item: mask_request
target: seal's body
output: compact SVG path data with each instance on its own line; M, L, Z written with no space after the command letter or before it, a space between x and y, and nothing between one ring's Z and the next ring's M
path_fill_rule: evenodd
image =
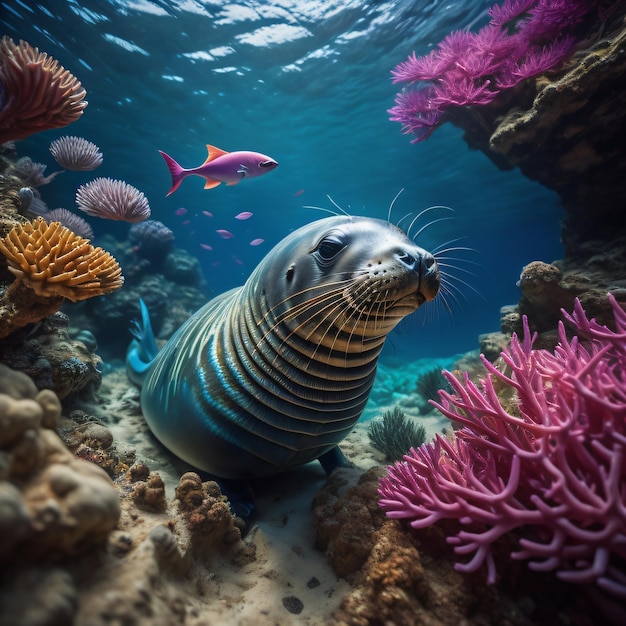
M220 478L246 479L267 476L293 466L333 455L339 442L350 432L363 410L373 384L377 361L387 335L400 320L437 294L440 282L439 271L433 256L413 243L401 230L385 221L361 217L336 216L316 221L293 232L268 253L243 286L216 297L195 313L157 353L145 310L144 321L128 351L127 366L130 377L142 385L141 402L145 419L158 439L181 459Z

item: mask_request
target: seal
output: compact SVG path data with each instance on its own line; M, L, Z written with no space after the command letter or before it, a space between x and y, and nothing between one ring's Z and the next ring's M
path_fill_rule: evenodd
M142 386L141 405L146 420L154 435L179 458L219 478L246 480L278 473L318 458L327 471L346 462L337 445L349 433L361 415L373 385L377 361L388 333L405 317L436 296L440 285L440 271L433 255L416 245L401 229L383 220L354 216L334 216L315 221L291 233L269 252L242 286L215 297L188 319L158 352L146 307L142 304L142 324L137 324L126 356L129 378Z

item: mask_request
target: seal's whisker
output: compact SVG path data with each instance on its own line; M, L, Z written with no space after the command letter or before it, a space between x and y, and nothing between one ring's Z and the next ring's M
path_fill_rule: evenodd
M450 318L452 319L453 315L452 313L452 309L448 300L448 297L450 297L456 301L458 305L459 304L454 294L449 290L447 285L442 282L439 292L438 296L438 301L442 303Z
M349 309L349 313L341 325L337 329L334 337L329 348L328 361L330 364L330 357L332 352L336 349L335 347L341 333L344 332L344 329L351 320L355 319L352 329L347 338L344 353L344 366L347 370L350 353L350 346L352 341L352 337L362 314L362 310L347 306L342 313Z
M334 325L335 321L341 316L342 310L345 304L342 300L338 301L334 300L328 305L330 309L306 336L307 342L322 325L327 327L319 341L315 342L315 347L313 351L309 356L309 366L310 366L316 355L321 345L323 345L324 341L330 330ZM306 324L303 322L298 327L294 328L288 337L286 337L284 341L288 339L301 328ZM330 324L326 325L326 323L337 310L337 314ZM327 358L330 360L330 351Z
M437 223L454 219L453 217L449 216L448 217L444 217L433 220L429 222L420 228L412 237L413 240L415 240L428 228Z
M326 293L316 295L302 302L293 305L276 316L276 323L282 323L299 315L306 312L313 307L323 303L327 300L332 300L343 292L343 284L342 286Z
M456 276L448 276L445 281L445 285L452 289L456 288L466 301L467 299L458 284L469 289L477 295L483 300L485 299L482 293L472 285L468 282Z
M358 311L347 306L346 306L333 321L333 325L339 317L347 311L349 311L342 324L337 327L333 338L330 344L327 358L327 362L330 363L331 354L336 350L336 344L339 339L339 337L345 327ZM350 339L348 338L344 352L344 359L345 367L347 367L347 360L349 355ZM324 336L324 340L329 333L330 326ZM312 356L313 357L317 353L317 347Z
M401 224L404 220L409 218L410 217L415 213L413 212L408 212L410 213L406 213L396 224L396 228L401 228Z
M476 266L484 269L485 267L483 264L476 261L466 259L458 257L448 256L435 256L436 260L439 266L446 262L457 261L463 264L468 264ZM457 266L451 263L450 262L447 266L455 268L459 266Z
M313 354L314 354L322 343L331 328L334 327L336 322L344 311L348 310L349 306L342 296L337 303L335 299L331 304L332 308L310 331L306 336L306 340L310 340L314 333L318 330L320 326L325 325L329 319L331 314L336 310L340 311L338 315L333 319L331 323L327 325L327 328L320 341L319 341ZM320 314L325 310L321 309Z
M355 309L345 302L345 298L340 298L339 302L333 302L334 305L311 331L306 337L308 341L314 332L322 325L326 325L326 330L322 336L316 343L315 350L309 355L309 366L317 354L319 348L323 345L328 349L327 361L330 365L332 353L335 351L335 346L341 332L350 319L355 313ZM329 346L326 341L332 328L336 328L336 323L346 311L350 311L343 323L337 329L334 337ZM359 291L364 289L366 285L358 285L355 291L355 295L359 296ZM330 324L326 323L335 311L339 311ZM345 354L347 358L350 341L347 341Z
M464 292L463 288L467 288L484 300L484 296L475 288L469 283L457 277L451 276L447 276L442 280L440 289L444 289L446 293L454 297L454 294L458 294L459 298L454 298L456 302L460 305L460 298L467 303L468 301L466 294Z
M465 237L459 237L442 243L435 247L430 250L431 254L435 255L441 254L452 251L470 251L475 253L479 253L476 249L468 247L462 246L452 246L457 242L467 238ZM447 248L444 246L448 246Z
M347 370L348 365L349 355L349 348L352 343L354 335L364 314L363 309L355 309L354 312L359 314L354 316L354 323L348 337L348 340L345 353L345 359L344 366ZM361 340L361 346L364 346L362 338Z
M327 292L290 308L288 310L276 317L274 322L270 324L268 328L263 335L257 342L253 350L253 354L257 352L263 343L266 341L267 337L272 335L276 329L287 320L305 312L311 308L320 304L328 300L333 300L342 293L343 289L336 289L330 292ZM292 331L288 337L282 340L281 344L282 346L294 331ZM267 321L268 313L264 315L262 321ZM260 327L261 323L259 322L256 327ZM278 355L276 353L275 359Z
M341 294L343 293L343 287L314 297L308 300L294 305L283 312L276 317L272 328L274 328L278 325L304 314L308 314L312 309L324 305L328 302L334 302L337 298L341 298Z
M276 309L283 305L291 299L318 290L325 289L325 286L316 285L312 286L290 295L278 302L270 308L268 310L257 324L260 325L267 320L268 316L274 313ZM336 281L332 283L328 283L328 287L343 287L352 281L354 278L348 278L340 281ZM339 272L337 275L341 275Z
M415 239L415 236L411 236L410 232L416 221L422 217L429 212L434 210L443 209L448 210L454 212L453 208L443 205L433 205L435 206L428 207L419 212L411 222L406 232L407 237L411 239ZM421 233L424 229L424 226L419 232ZM436 222L432 221L427 226Z
M372 310L371 306L368 308L359 308L359 315L356 317L355 324L352 330L351 337L352 338L362 319L365 319L364 326L369 329L369 321L371 316ZM360 338L361 353L365 350L365 337L361 333ZM348 355L346 352L346 365L347 367Z
M322 338L316 343L316 347L310 358L312 359L315 354L322 343L323 339L334 325L335 321L340 317L342 307L346 306L343 296L344 288L336 289L322 297L318 297L292 307L282 315L278 317L275 323L268 332L273 332L276 327L288 319L292 319L300 315L307 314L312 307L318 307L322 304L325 304L315 315L325 314L309 332L305 338L308 342L320 326L325 326L327 321L336 310L341 311L327 328ZM283 345L303 328L309 320L305 320L292 329L290 333L282 339L281 346ZM279 357L278 353L274 356L274 361ZM353 284L357 281L353 279Z
M470 270L461 266L455 264L442 262L438 260L437 262L440 269L446 270L451 269L457 272L461 272L465 274L470 275L476 277L480 277L477 273ZM480 267L483 267L479 264L476 264ZM448 274L450 272L445 272Z
M404 188L401 188L397 193L390 204L388 210L387 221L390 225L391 223L391 216L393 208L396 202L400 195L404 192Z
M302 208L308 209L312 209L322 211L330 214L335 216L339 215L339 213L330 209L313 205L303 205Z
M328 199L340 212L349 217L351 216L350 213L346 212L341 206L337 204L331 196L327 194Z

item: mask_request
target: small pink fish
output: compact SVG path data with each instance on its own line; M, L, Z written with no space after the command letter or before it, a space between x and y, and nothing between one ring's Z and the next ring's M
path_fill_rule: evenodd
M264 243L264 239L260 238L256 238L249 242L250 247L251 246L257 246L263 243Z
M208 244L201 243L200 246L201 247L206 250L209 251L210 251L214 248Z
M223 239L230 239L234 237L234 236L230 231L222 229L219 229L215 231L215 232L220 235Z
M186 169L181 166L170 156L163 151L159 151L168 166L172 179L172 187L166 195L171 195L180 185L186 176L195 175L203 177L206 181L204 189L210 189L219 185L223 182L230 186L235 185L245 178L250 178L260 176L274 169L279 164L273 159L258 152L244 151L227 152L207 143L208 157L202 165L194 168Z
M186 214L187 213L187 209L182 207L180 208L179 208L175 211L175 215L180 216L182 216Z
M232 258L235 263L241 266L245 265L244 264L243 261L242 261L237 257L235 255L231 255Z
M304 189L301 189L299 190L292 195L295 197L302 195L304 193Z
M248 211L244 211L235 216L235 219L240 220L246 220L253 216L253 213Z
M186 225L190 224L190 220L185 220L180 224L185 225Z
M211 212L204 210L201 212L207 217L212 218L213 216L213 214Z

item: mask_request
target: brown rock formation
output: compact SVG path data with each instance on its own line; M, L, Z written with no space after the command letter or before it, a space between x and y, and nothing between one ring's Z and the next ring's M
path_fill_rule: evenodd
M450 119L465 131L464 137L470 146L482 150L500 169L510 169L517 166L528 177L559 193L567 213L563 226L563 240L567 257L577 258L584 253L583 243L595 239L610 241L624 231L623 208L626 195L626 162L624 152L626 91L623 78L626 73L626 27L624 23L625 11L616 7L603 23L595 24L581 50L563 71L556 75L540 76L534 81L528 81L487 106L458 109Z

